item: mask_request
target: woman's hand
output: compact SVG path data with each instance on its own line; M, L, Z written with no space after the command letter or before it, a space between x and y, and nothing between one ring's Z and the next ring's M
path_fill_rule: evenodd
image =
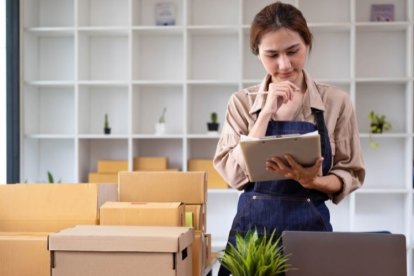
M261 112L265 112L267 114L275 114L282 104L286 104L289 101L293 99L293 93L299 89L296 85L289 81L281 81L283 82L271 83L269 85L266 102Z
M274 156L266 162L266 169L269 171L273 171L276 173L295 180L299 183L305 188L309 189L316 188L314 181L316 177L320 175L321 168L323 161L322 157L316 160L314 164L310 167L304 167L295 161L295 160L291 155L287 154L283 158Z

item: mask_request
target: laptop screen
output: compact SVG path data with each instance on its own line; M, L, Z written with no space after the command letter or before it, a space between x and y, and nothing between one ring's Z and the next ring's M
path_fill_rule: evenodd
M398 234L377 233L365 232L323 232L301 231L286 231L282 233L282 238L285 254L289 254L288 263L295 269L287 271L285 276L371 276L407 276L406 240L404 235Z

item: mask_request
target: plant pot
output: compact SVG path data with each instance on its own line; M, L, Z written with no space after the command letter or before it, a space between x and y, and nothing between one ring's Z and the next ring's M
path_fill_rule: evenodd
M156 123L155 126L155 133L158 135L165 134L166 130L166 126L165 123Z
M104 128L104 134L108 134L107 135L111 133L111 128Z
M207 128L209 133L216 134L218 131L219 127L219 123L214 123L210 122L208 123L207 124Z

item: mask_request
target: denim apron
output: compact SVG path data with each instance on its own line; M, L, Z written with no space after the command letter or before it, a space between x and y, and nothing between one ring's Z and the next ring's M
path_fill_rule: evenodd
M236 216L235 216L229 236L228 242L234 245L236 232L244 236L248 230L256 230L260 234L275 232L278 237L285 230L314 231L332 231L330 220L329 210L324 202L329 198L326 194L315 190L306 189L293 179L283 179L285 180L267 181L249 183L239 198ZM315 117L316 125L308 122L300 121L270 121L267 128L266 136L274 135L293 134L303 134L317 130L321 138L321 149L324 160L322 166L323 176L329 172L332 161L332 155L328 133L325 125L322 111L312 108L312 112ZM229 275L229 273L222 265L218 275Z

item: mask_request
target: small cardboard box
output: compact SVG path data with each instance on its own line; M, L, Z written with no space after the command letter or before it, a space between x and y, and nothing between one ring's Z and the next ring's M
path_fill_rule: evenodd
M98 173L116 173L120 171L127 171L128 169L128 161L126 160L99 160L97 165L97 169Z
M19 232L54 232L69 227L80 224L98 224L98 210L97 206L98 192L97 186L85 184L15 184L13 185L0 185L0 231Z
M48 245L51 255L51 271L53 276L93 275L108 276L145 276L152 275L175 276L185 276L192 275L192 245L194 234L192 229L185 227L164 227L126 226L79 226L49 235Z
M125 225L148 226L184 226L184 205L179 202L147 202L106 202L100 209L100 225Z
M119 201L134 202L182 202L186 204L204 204L207 199L207 195L206 172L172 172L168 171L160 172L152 172L147 171L143 172L119 172Z
M191 171L205 171L207 174L207 182L208 188L217 189L227 189L228 185L224 180L213 167L213 161L211 160L197 159L192 159L188 161L188 170Z
M26 233L0 232L0 275L5 276L30 276L34 275L39 276L50 276L50 255L47 249L47 237L48 233Z
M160 171L167 170L168 168L168 158L166 157L135 157L134 159L133 170L136 171Z
M117 183L118 181L118 173L101 173L93 172L88 174L88 182L91 183Z
M205 237L203 232L195 229L194 234L194 240L192 245L193 259L193 266L192 264L193 272L193 276L197 276L202 275L202 273L204 269L206 261L205 258L206 258L205 253Z
M198 230L205 231L206 227L206 205L204 204L186 204L185 207L185 212L190 212L194 215L192 215L192 220L193 224L192 227L196 230Z

